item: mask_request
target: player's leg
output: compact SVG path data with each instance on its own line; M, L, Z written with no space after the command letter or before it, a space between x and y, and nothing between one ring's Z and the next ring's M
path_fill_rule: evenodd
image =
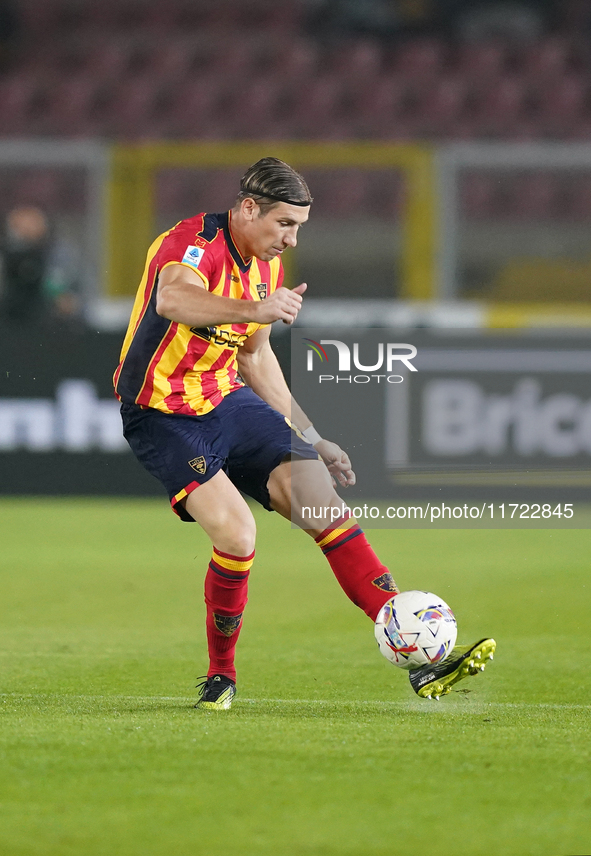
M184 500L185 510L205 531L214 545L223 552L235 555L249 555L255 549L256 525L252 512L239 492L224 472L220 470L210 480L194 489Z
M272 508L302 528L314 539L326 557L337 580L350 600L362 609L373 621L383 605L398 589L389 571L379 560L355 519L343 512L343 502L334 490L329 472L322 461L295 459L280 463L271 473L267 484Z
M337 514L342 515L342 502L334 489L327 469L321 462L312 460L296 460L280 464L270 475L268 485L272 508L304 528L310 516L301 514L309 506L314 507L318 515L323 508L324 518L320 525L325 526L324 530L305 528L323 550L339 583L349 598L374 620L384 603L398 591L388 569L382 566L355 520L341 517L333 521ZM436 699L448 693L454 684L467 677L478 674L484 669L488 660L492 660L496 645L494 639L486 638L470 646L457 646L445 661L410 671L409 677L412 688L421 698Z
M349 598L373 619L383 604L398 590L387 568L381 564L355 520L343 514L343 503L334 490L328 471L312 447L290 428L283 417L267 405L250 390L245 389L228 397L225 402L228 430L235 433L229 437L229 476L233 483L268 510L276 510L289 520L293 520L313 537L326 556L337 579ZM477 658L480 642L469 649L468 657L452 666L448 675L437 674L437 681L448 687L475 670L470 661L472 654ZM420 676L420 687L413 682L411 673L411 682L416 692L429 692L430 677ZM309 516L304 515L304 507L324 509L311 525ZM486 655L493 653L489 646Z
M215 696L215 710L229 707L234 690L235 676L234 655L247 595L247 579L254 555L255 523L248 506L222 470L227 452L221 419L215 410L201 417L192 417L164 414L154 410L125 405L122 409L125 436L138 459L166 488L174 511L184 522L198 521L213 542L213 552L205 580L205 595L207 606L207 632L210 662L206 684L202 689L202 700ZM208 686L217 677L217 686Z
M248 576L254 559L256 530L254 518L247 504L223 471L218 471L209 481L193 490L184 500L184 509L204 530L212 540L213 551L205 579L205 599L207 608L206 627L210 663L199 706L214 709L226 709L230 706L236 680L235 651L242 625L243 614L247 601Z
M391 576L375 555L357 523L342 511L343 504L332 486L330 474L313 446L305 441L284 417L259 398L252 390L244 389L230 395L220 406L226 409L224 427L229 442L228 475L238 488L270 510L276 510L288 519L292 519L312 536L323 551L338 581L349 598L374 619L382 605L397 589ZM312 523L302 515L303 506L323 510L320 518L316 517Z

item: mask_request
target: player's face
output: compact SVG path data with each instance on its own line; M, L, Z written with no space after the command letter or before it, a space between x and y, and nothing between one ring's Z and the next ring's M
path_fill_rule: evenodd
M282 202L272 208L265 214L261 216L258 206L254 206L252 219L249 223L248 236L248 254L264 261L270 261L289 247L295 247L297 243L297 236L300 226L308 220L309 212L309 206L305 207L295 206Z

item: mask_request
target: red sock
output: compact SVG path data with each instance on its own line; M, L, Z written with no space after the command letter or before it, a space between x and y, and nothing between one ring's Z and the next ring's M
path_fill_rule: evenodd
M205 600L207 607L206 627L210 665L207 677L217 674L225 675L236 682L236 672L234 664L235 650L242 624L242 617L247 601L247 589L249 572L254 559L254 550L251 555L244 557L235 556L221 552L214 547L212 559L209 565L205 580Z
M345 593L354 604L358 606L374 621L383 604L399 591L387 568L381 564L361 529L354 519L342 517L314 539L325 555L338 581Z

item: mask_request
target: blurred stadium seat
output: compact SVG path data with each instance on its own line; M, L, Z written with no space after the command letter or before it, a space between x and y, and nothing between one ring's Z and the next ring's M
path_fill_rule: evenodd
M508 48L505 44L498 42L487 42L483 43L459 45L456 54L454 64L456 72L467 80L471 85L486 83L492 80L500 79L508 70Z
M264 76L260 78L250 78L244 87L233 93L229 106L235 131L239 135L246 138L253 137L273 137L274 118L277 114L279 105L284 94L284 88L281 81Z
M362 138L370 138L397 137L396 127L404 122L413 100L409 83L395 76L388 77L382 76L375 85L366 89L357 88L351 95L350 105L353 118L352 127L355 136Z
M192 216L199 210L222 210L231 206L236 198L237 176L233 170L210 170L201 172L179 169L165 169L158 173L156 185L157 206L163 217L170 219Z
M446 47L443 41L435 39L417 39L401 44L394 55L394 67L399 75L412 80L416 85L434 80L440 73L444 64Z
M59 172L53 169L39 169L22 171L14 185L14 194L21 204L25 204L39 206L48 211L58 210L61 202L61 184Z
M160 39L152 48L150 56L150 71L164 81L181 85L188 79L192 79L205 64L206 59L204 45L200 39L192 38L167 39Z
M43 34L49 34L54 32L59 23L62 8L61 4L48 2L45 0L26 0L26 2L19 3L19 13L23 28L27 34L32 37L43 37Z
M35 103L39 98L41 90L40 83L35 76L15 75L0 80L0 133L7 135L13 135L29 133L31 116L34 112Z
M454 136L453 131L466 112L468 101L468 87L465 80L455 77L443 77L434 83L419 106L420 116L419 126L425 136Z
M270 55L270 61L269 72L289 80L296 80L301 84L312 77L316 71L319 61L318 57L319 51L316 44L300 39L296 39L283 45L281 50L273 50Z
M217 136L217 123L223 103L223 87L219 79L212 75L199 81L190 81L179 87L172 87L164 101L159 119L169 130L169 136L176 137L190 137L209 138Z
M94 76L78 75L67 79L60 79L51 89L51 99L48 106L47 127L48 133L55 136L62 134L70 136L75 136L80 133L85 133L95 135L100 133L101 128L100 117L102 85Z
M536 84L545 83L550 83L557 77L562 77L572 69L572 52L570 43L566 39L558 38L549 38L523 49L521 64L522 73Z
M529 88L521 77L510 75L489 83L478 92L474 100L473 120L475 124L475 132L480 136L495 138L511 136L513 130L520 119L524 118L528 107Z
M158 114L161 101L162 86L159 80L149 75L145 75L126 80L121 84L113 88L112 97L110 103L110 125L111 135L124 138L144 137L153 137L158 125Z
M227 0L215 3L199 0L104 0L100 5L79 0L23 0L19 5L25 35L11 69L0 74L0 132L8 135L27 134L75 136L144 136L214 138L258 135L280 137L404 139L408 137L478 139L587 139L591 134L588 51L583 40L556 33L523 46L496 39L465 43L433 35L381 40L363 35L323 41L324 35L304 31L307 3L278 4L272 0ZM156 91L152 96L147 90L151 81ZM107 98L110 86L120 90Z
M342 115L344 89L343 82L339 76L334 74L321 75L308 82L305 88L298 88L291 94L291 126L295 137L304 138L316 138L320 137L331 138L332 130L338 125Z
M360 41L334 50L329 52L327 65L331 72L348 81L353 81L360 86L368 86L374 83L380 76L383 61L380 47L376 44L364 41Z
M580 127L580 121L589 116L589 107L588 100L589 94L588 83L582 76L571 73L559 77L547 85L537 89L538 106L537 111L539 119L541 134L550 137L561 137Z
M86 56L85 71L99 79L113 81L121 81L131 72L134 60L134 55L137 56L138 44L136 40L124 37L105 40L99 37L90 47Z

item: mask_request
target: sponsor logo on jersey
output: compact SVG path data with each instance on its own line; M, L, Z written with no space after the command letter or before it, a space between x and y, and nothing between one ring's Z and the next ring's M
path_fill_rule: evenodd
M261 301L267 297L268 283L258 283L256 286L257 292Z
M198 336L206 341L219 345L231 347L239 347L248 337L246 334L238 333L230 329L225 329L220 327L210 326L212 327L201 328L191 327L191 331L194 335Z
M205 251L202 247L194 246L188 246L182 259L182 263L194 268L198 269L201 261L204 255Z
M188 461L189 466L199 474L203 474L206 472L207 466L204 456L200 456Z

